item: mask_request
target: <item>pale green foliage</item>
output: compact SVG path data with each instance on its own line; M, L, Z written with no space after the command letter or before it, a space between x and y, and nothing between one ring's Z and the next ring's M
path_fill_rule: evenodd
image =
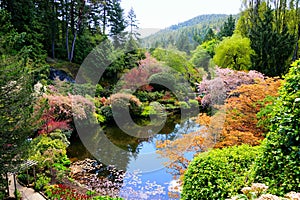
M226 38L216 47L216 53L213 59L216 64L221 67L225 68L229 68L237 70L246 70L250 68L251 66L251 57L254 53L250 46L250 41L249 39L238 34L234 34L232 37Z
M56 136L52 138L50 137L41 135L33 140L30 144L29 158L30 160L34 160L38 162L38 166L40 169L45 168L51 167L54 163L59 163L63 164L67 162L68 163L69 162L67 157L66 156L66 152L67 144L64 143L61 139Z
M203 67L201 68L207 69L209 65L211 57L210 56L206 50L200 45L192 52L192 56L191 61L194 65L194 66L198 68Z
M175 69L171 72L178 78L175 79L179 79L178 75L183 75L185 79L186 80L191 83L197 82L202 78L198 76L198 73L193 66L193 65L188 59L188 57L185 52L180 51L172 49L167 49L157 48L152 52L152 56L167 66L173 69Z
M252 181L252 171L251 169L256 158L260 154L261 150L260 146L252 147L246 145L243 145L220 149L215 149L207 152L201 153L197 156L190 163L187 170L184 175L183 191L180 198L184 200L199 199L224 199L229 196L236 195L241 188L247 183Z
M183 73L187 71L188 64L189 65L191 65L187 62L187 58L186 53L178 51L179 50L169 50L158 48L156 48L151 55L159 61L161 61L165 63L166 65L179 72Z

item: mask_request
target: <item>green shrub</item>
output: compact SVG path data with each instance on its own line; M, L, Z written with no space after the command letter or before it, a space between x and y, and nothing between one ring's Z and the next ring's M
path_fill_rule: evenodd
M102 97L100 96L104 96L103 91L104 91L103 87L99 84L98 85L97 83L96 88L95 96Z
M164 90L167 88L172 91L174 91L176 83L176 79L173 74L166 72L160 72L162 73L152 74L154 75L150 76L149 81L154 88L154 89L159 91Z
M66 168L63 164L58 163L54 163L53 165L54 169L58 170L59 171L66 171L67 170L67 166Z
M39 191L41 190L50 182L51 178L47 177L42 174L37 174L37 179L34 185L35 190Z
M101 115L104 116L106 121L109 121L113 120L113 115L111 106L104 106L100 108Z
M28 176L26 172L22 172L24 173L19 173L17 177L18 181L20 181L22 184L27 185L28 183L29 180L29 184L34 182L34 177L32 177L29 173Z
M0 191L0 199L4 199L5 195L5 192Z
M143 112L142 111L141 116L146 117L148 117L150 115L157 115L166 114L163 112L165 108L160 103L156 102L153 102L149 105L144 107Z
M179 103L179 107L182 109L190 109L191 108L187 102L181 101Z
M133 94L135 95L135 96L143 102L148 102L146 101L150 102L155 101L162 98L164 95L164 94L158 91L152 92L143 91L139 91Z
M251 147L247 145L242 145L220 149L215 149L204 153L200 153L189 165L187 170L184 175L183 190L181 198L186 200L197 199L224 199L228 197L236 195L243 186L252 181L252 173L251 169L256 158L260 153L260 147Z
M199 102L197 100L193 99L189 99L188 102L192 110L193 109L199 109Z
M150 105L149 106L145 106L141 114L142 116L147 117L150 115L153 115L157 114L157 113L154 107Z
M169 98L167 99L161 99L157 102L159 102L163 104L174 104L176 101L177 100L173 98Z
M53 140L57 139L58 140L62 141L67 147L68 145L69 147L70 143L68 139L69 136L70 138L69 132L66 132L66 134L60 130L58 129L53 132L49 134L49 137Z
M17 188L14 192L15 197L16 195L16 200L21 200L22 198L22 196L19 190Z
M285 77L285 81L279 92L280 96L275 102L275 103L270 114L270 123L269 132L263 144L264 150L263 154L258 160L256 167L256 180L269 186L269 191L274 194L282 196L284 194L290 191L300 191L300 125L300 78L300 60L297 60L292 66L289 72Z
M62 141L58 135L54 134L56 135L48 136L41 135L33 139L30 144L29 153L29 160L33 160L38 162L37 166L39 170L45 169L49 169L54 163L60 163L67 166L70 165L70 161L66 155L66 151L67 145Z

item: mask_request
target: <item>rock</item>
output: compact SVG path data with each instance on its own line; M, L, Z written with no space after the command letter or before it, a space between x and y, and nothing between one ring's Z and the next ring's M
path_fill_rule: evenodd
M47 57L46 60L47 63L55 63L56 61L56 60L50 57Z
M70 82L71 83L75 83L75 80L65 72L66 71L56 69L52 67L50 67L50 72L49 79L52 80L56 80L54 79L59 78L59 80L64 81Z

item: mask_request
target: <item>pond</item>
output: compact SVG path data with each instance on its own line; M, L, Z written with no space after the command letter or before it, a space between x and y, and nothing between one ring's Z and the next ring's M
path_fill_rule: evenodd
M148 138L138 138L125 134L121 129L116 126L110 126L103 128L105 137L109 139L114 145L119 147L120 151L116 152L107 152L103 153L105 146L97 145L97 150L93 149L93 143L86 148L86 141L82 142L79 137L72 139L71 144L68 149L68 155L72 161L83 160L87 158L96 159L101 161L105 157L109 157L113 166L126 172L118 189L118 195L126 199L178 199L168 195L171 189L170 186L175 183L172 176L164 165L166 158L162 158L156 152L156 141L173 140L183 134L187 134L199 130L200 126L191 119L187 119L180 123L182 121L178 115L171 116L168 117L164 126L158 133ZM110 173L102 173L98 171L95 172L100 176L110 176ZM96 137L93 134L91 141L97 141ZM96 152L102 152L101 154L94 153ZM186 155L191 158L193 155Z

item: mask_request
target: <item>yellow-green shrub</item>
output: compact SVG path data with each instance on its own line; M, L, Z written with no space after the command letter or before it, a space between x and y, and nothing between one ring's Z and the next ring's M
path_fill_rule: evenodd
M254 147L246 145L242 145L220 149L214 149L208 152L200 153L189 165L187 170L184 175L183 190L181 198L185 200L202 199L224 199L230 196L236 195L242 187L252 180L252 171L250 170L256 158L260 153L260 146Z

